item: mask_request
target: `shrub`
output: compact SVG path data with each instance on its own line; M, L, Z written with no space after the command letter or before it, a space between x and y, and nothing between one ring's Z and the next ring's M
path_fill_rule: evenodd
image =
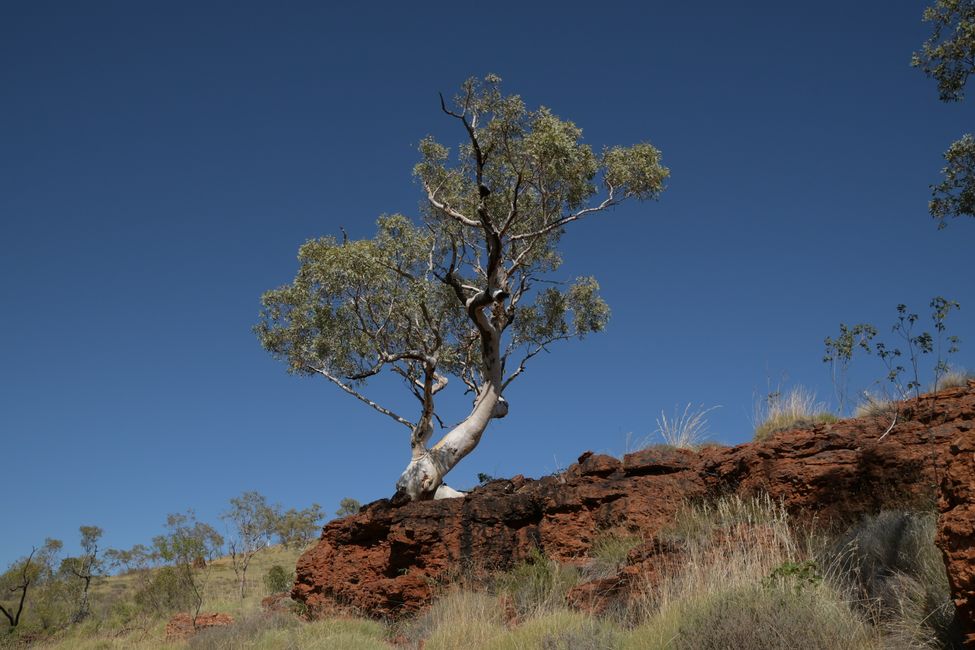
M196 596L191 586L181 575L177 567L165 566L154 571L150 580L144 584L134 597L136 605L144 612L161 616L178 611L189 611L195 607Z
M274 565L268 570L263 579L268 594L290 591L294 580L294 573L287 570L282 565Z
M957 639L957 631L952 627L954 608L941 554L935 545L936 517L935 513L916 513L900 511L884 511L876 515L867 517L851 527L822 552L822 563L829 567L835 582L844 586L863 613L873 622L883 628L892 639L911 647L950 647Z

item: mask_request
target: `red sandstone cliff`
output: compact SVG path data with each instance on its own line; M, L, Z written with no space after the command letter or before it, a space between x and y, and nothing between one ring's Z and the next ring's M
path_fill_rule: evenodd
M531 480L520 477L490 482L463 498L393 505L388 499L369 504L359 514L329 523L323 530L321 541L299 559L293 597L317 611L349 607L374 616L397 616L411 613L428 604L433 594L431 583L460 568L501 569L527 557L534 546L558 561L583 558L600 530L625 529L649 539L669 521L684 500L734 493L746 495L765 491L800 516L816 514L820 521L839 521L886 506L933 502L942 486L940 545L944 550L960 612L971 614L975 597L973 577L973 451L975 447L975 384L952 390L901 405L899 423L886 438L880 439L890 422L881 418L856 419L778 434L766 441L728 448L708 447L696 452L658 447L626 455L623 460L587 453L562 474ZM640 561L649 568L657 548Z

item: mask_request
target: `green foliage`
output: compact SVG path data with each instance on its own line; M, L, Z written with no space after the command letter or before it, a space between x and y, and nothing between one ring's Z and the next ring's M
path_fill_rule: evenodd
M294 572L286 570L282 565L274 565L268 570L263 579L266 589L268 593L277 593L290 591L294 581Z
M26 622L28 627L32 629L38 628L46 630L61 622L63 615L56 597L58 591L57 558L63 546L60 540L48 538L40 548L33 549L29 555L13 562L0 576L0 610L11 632Z
M776 567L762 583L768 588L784 584L790 585L797 589L801 589L806 586L820 584L823 579L818 566L814 560L808 559L800 561L787 561Z
M971 0L937 0L924 11L924 20L933 24L932 34L919 51L913 55L912 64L937 81L940 99L946 102L961 101L964 96L964 88L975 67L975 3ZM966 134L950 145L944 156L946 162L942 172L944 179L932 187L932 198L929 204L929 212L937 220L939 229L946 227L946 217L975 216L975 141L971 134Z
M160 616L164 616L179 611L193 611L197 604L197 596L192 583L187 577L185 568L170 566L163 566L156 570L151 577L135 594L134 601L142 612Z
M153 606L157 612L171 611L170 607L184 608L195 614L199 612L203 602L205 589L209 576L210 564L223 546L223 537L208 524L197 521L193 512L189 511L185 514L176 513L168 515L166 524L167 532L153 539L153 555L168 566L156 572L147 587L144 602Z
M192 566L208 562L214 558L223 546L223 537L210 525L196 520L195 515L191 510L186 513L173 513L168 515L166 525L167 533L153 538L154 551L162 561L178 566Z
M297 274L293 282L263 294L261 318L255 329L262 345L296 374L319 374L359 400L410 429L412 448L423 451L438 418L433 398L453 376L470 392L496 400L507 386L524 371L527 362L554 343L603 330L610 314L594 278L582 276L571 282L552 276L560 268L559 241L567 225L627 201L656 199L669 172L662 164L660 152L649 143L607 148L598 154L582 141L582 130L544 106L531 111L518 95L502 95L499 78L491 74L482 80L469 79L453 103L442 101L442 109L461 129L466 140L454 151L427 136L419 145L420 161L413 170L428 198L417 221L398 214L379 217L375 237L361 240L327 237L309 241L299 249ZM420 402L418 417L411 421L360 393L365 381L385 371L395 374ZM508 408L492 409L490 417L504 417ZM448 471L463 455L441 463Z
M479 472L477 475L477 478L480 485L484 485L492 481L496 480L496 477L486 473Z
M936 0L932 6L925 9L923 16L924 21L932 23L933 33L922 46L921 51L914 54L912 64L937 81L940 98L944 102L960 101L964 96L964 87L975 66L975 3L971 0Z
M220 517L231 527L234 537L230 542L233 552L244 553L267 546L278 527L279 519L278 508L268 504L266 497L252 490L230 500L231 508Z
M221 516L231 527L232 536L228 544L233 568L239 582L239 595L242 600L246 594L246 573L253 556L269 546L272 538L278 530L280 521L279 507L268 505L265 496L252 490L230 500L231 508Z
M320 531L320 522L325 516L319 504L313 504L309 507L301 510L292 508L283 513L278 519L276 533L281 544L288 548L301 548L313 541Z
M352 515L358 513L362 506L360 502L353 498L346 497L341 500L338 510L336 512L336 517L343 517Z
M946 218L951 217L966 216L975 217L975 138L970 134L964 134L961 138L951 144L944 154L945 165L941 170L944 179L932 187L932 198L929 203L929 212L938 222L938 227L943 228L947 225Z

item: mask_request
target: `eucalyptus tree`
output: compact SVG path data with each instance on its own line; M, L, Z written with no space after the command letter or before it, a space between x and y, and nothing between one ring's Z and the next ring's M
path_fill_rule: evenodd
M230 500L231 508L220 517L231 527L231 535L227 543L230 552L231 564L238 581L238 591L241 601L246 597L246 573L254 556L269 546L273 537L278 530L281 517L278 507L268 504L265 496L255 491L250 491Z
M255 329L263 346L298 374L319 376L410 431L411 459L397 482L398 491L414 500L457 494L442 484L443 476L475 448L492 419L505 417L510 409L503 392L523 374L530 360L556 342L603 330L610 312L593 277L582 277L564 284L551 280L561 263L559 244L567 226L607 211L625 201L654 199L660 194L669 171L661 163L661 153L649 143L609 147L597 152L582 142L582 130L545 107L530 110L519 96L502 94L498 76L468 80L451 103L440 97L440 109L463 135L455 154L432 137L421 140L415 174L425 193L417 221L398 214L379 217L376 237L362 240L328 237L308 241L298 250L299 268L293 283L264 293L262 317ZM419 404L412 420L369 397L364 390L366 381L382 373L397 375ZM446 427L437 409L437 397L454 379L473 397L473 408L456 424ZM444 432L434 445L429 444L438 425Z
M932 35L923 43L921 51L914 53L912 64L937 81L940 100L947 102L955 102L964 100L964 90L970 76L975 70L975 0L936 0L933 5L925 9L923 19L933 25ZM944 155L943 180L932 188L932 198L929 204L930 214L938 220L940 229L946 225L946 217L968 216L975 217L975 138L970 134L964 134L961 138L952 143Z
M96 526L82 526L78 529L81 535L80 544L82 551L80 555L66 558L61 562L59 573L66 583L66 590L68 598L77 606L72 619L75 623L80 622L90 615L90 591L93 580L104 571L104 557L99 555L99 541L103 534L103 530Z

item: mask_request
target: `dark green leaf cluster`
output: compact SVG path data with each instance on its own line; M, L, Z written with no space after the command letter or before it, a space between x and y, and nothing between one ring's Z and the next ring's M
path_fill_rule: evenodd
M941 100L946 102L961 101L964 97L964 88L975 67L975 0L937 0L924 11L924 20L933 24L933 32L920 51L914 54L912 63L937 81ZM939 229L946 226L946 217L975 216L975 177L972 172L975 167L975 141L969 133L951 145L944 155L945 165L942 170L944 178L940 183L931 186L932 198L929 204L929 212L938 222Z
M964 87L975 66L975 2L971 0L936 0L934 5L926 9L923 16L925 21L933 23L933 32L920 51L915 53L912 59L912 65L921 68L925 74L937 80L940 99L945 102L962 100L964 96Z
M932 187L933 197L929 203L929 212L937 220L939 229L946 227L946 217L975 216L975 138L970 134L965 134L962 138L952 144L944 155L946 163L942 170L943 180Z

